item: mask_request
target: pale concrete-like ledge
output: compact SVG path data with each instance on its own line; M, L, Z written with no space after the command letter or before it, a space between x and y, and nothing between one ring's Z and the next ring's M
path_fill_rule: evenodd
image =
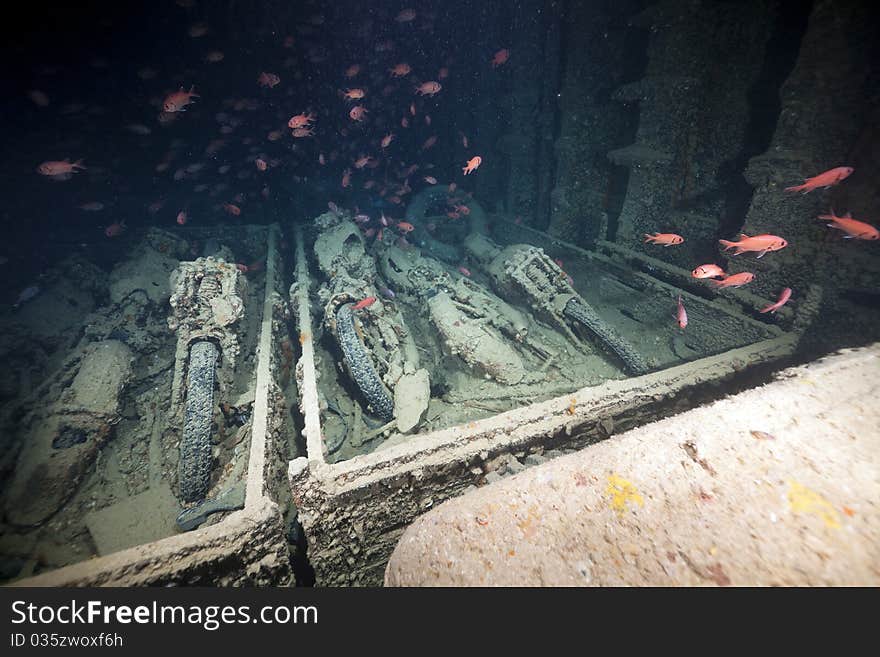
M538 466L448 502L417 519L404 534L389 562L384 583L391 586L772 585L879 585L880 579L880 414L874 401L880 392L880 343L781 372L774 382L616 436L604 442Z

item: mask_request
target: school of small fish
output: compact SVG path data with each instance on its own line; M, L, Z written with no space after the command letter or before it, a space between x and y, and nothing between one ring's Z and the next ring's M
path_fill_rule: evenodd
M732 257L745 253L757 253L758 260L768 253L778 251L788 246L787 240L777 235L767 234L751 236L741 233L738 241L722 239L718 240L724 252L733 249ZM754 272L742 272L731 275L715 264L709 263L697 266L691 273L693 278L704 279L716 289L737 288L752 282L755 278ZM826 226L843 231L845 239L880 240L880 232L874 225L854 219L849 212L842 216L837 216L832 208L829 214L819 215L819 219L830 221ZM820 188L826 189L840 183L854 172L854 168L847 166L833 168L806 180L803 184L784 188L784 192L801 192L805 194ZM684 243L683 236L672 233L644 234L644 242L658 244L667 247ZM777 301L759 310L760 313L774 313L789 301L792 295L792 288L786 287L780 293ZM684 329L687 324L687 315L679 294L676 317L679 327Z
M407 197L425 186L444 185L449 220L468 216L470 192L459 187L481 171L480 140L456 123L456 112L471 101L461 95L473 89L472 69L457 66L457 53L432 54L420 45L438 19L437 13L409 8L391 10L377 5L332 56L349 59L332 72L322 31L332 30L323 14L306 15L280 33L273 32L259 54L224 44L223 31L206 20L194 21L181 13L182 22L168 27L174 39L192 39L194 48L179 52L171 70L133 65L141 84L141 115L128 114L117 127L138 139L138 157L155 157L152 148L165 151L149 165L157 178L171 186L168 193L145 204L144 211L179 229L223 216L247 220L254 200L275 198L276 187L289 193L290 182L307 186L322 185L322 193L343 198L365 237L379 241L392 238L401 248L408 248L419 219L392 215L406 207ZM119 165L88 153L88 166L68 153L50 154L35 170L49 181L70 181L76 173L82 191L75 207L84 212L116 213L112 199L100 195L89 174L98 178ZM509 47L488 47L474 63L478 75L501 80L514 53ZM247 91L218 95L217 76L248 65ZM61 93L30 88L26 96L46 117L61 101ZM109 217L101 227L105 239L124 239L129 229L121 215ZM60 108L61 114L90 111L86 105L69 103ZM369 207L359 207L354 201L369 192ZM243 158L232 155L237 145L248 152ZM436 221L423 226L429 233L439 229ZM210 199L208 212L195 195ZM253 271L252 265L237 264L243 272ZM110 68L111 62L100 58L100 68ZM109 103L112 92L99 90ZM457 272L471 276L463 265Z

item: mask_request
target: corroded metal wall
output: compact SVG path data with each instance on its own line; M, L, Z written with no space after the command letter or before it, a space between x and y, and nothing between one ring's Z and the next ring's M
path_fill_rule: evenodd
M746 264L759 276L752 287L769 291L785 286L797 288L820 277L826 285L834 287L872 288L880 278L880 264L874 244L842 239L839 231L829 229L815 217L833 207L839 212L852 211L855 217L876 224L878 146L880 138L877 128L876 93L872 109L870 89L872 69L866 64L877 59L877 10L864 3L840 3L822 0L815 3L794 69L781 89L782 110L768 150L750 160L744 176L755 188L749 211L741 227L748 234L772 231L787 238L791 246L767 259L737 263L740 269ZM843 164L857 167L854 175L829 192L815 191L806 195L784 193L783 188L801 183L804 178Z
M546 215L536 225L540 227L549 221L548 231L554 236L581 245L594 238L604 236L605 215L613 204L612 193L611 166L604 154L623 143L637 117L625 111L611 99L611 90L621 85L628 60L639 57L638 53L628 51L634 29L626 25L626 19L643 3L636 0L597 3L567 2L561 25L561 82L556 103L559 127L552 144L555 167L547 195Z
M618 242L628 244L687 269L695 259L714 250L725 204L722 182L725 163L735 161L744 145L749 119L748 93L761 71L765 47L772 25L773 0L747 3L725 3L684 0L662 0L633 18L632 23L649 31L648 62L642 78L622 86L612 96L624 105L639 103L639 124L634 143L621 145L607 154L611 163L629 169L629 182L615 237ZM673 232L686 236L685 244L674 249L659 249L651 244L638 246L644 233Z

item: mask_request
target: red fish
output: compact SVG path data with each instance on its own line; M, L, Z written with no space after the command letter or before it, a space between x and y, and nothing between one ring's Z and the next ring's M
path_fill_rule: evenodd
M491 63L493 68L495 68L503 64L508 61L510 54L508 49L502 49L495 53Z
M237 206L233 204L229 203L224 203L223 208L228 214L235 216L239 216L241 213L241 209Z
M780 250L788 245L787 241L780 236L764 234L751 237L741 232L741 238L738 242L734 242L726 240L719 240L719 243L723 245L725 251L732 247L736 247L735 256L745 252L759 252L758 258L760 258L768 252Z
M398 228L406 233L408 233L414 230L414 226L410 223L405 221L400 221L397 225Z
M678 296L678 301L676 319L679 327L682 329L686 328L688 323L688 319L686 311L681 299L681 295Z
M73 173L87 168L81 165L82 159L72 163L67 159L60 161L49 161L41 163L37 169L41 175L50 176L59 176Z
M791 296L792 292L791 288L786 287L781 292L778 299L775 303L768 305L759 311L761 313L766 313L768 312L773 313L788 302Z
M163 103L163 112L170 113L185 111L185 107L193 102L192 98L196 98L201 97L193 91L194 86L192 86L189 92L184 91L182 87L176 92L169 94L165 99Z
M268 167L268 163L264 160L261 158L256 158L255 163L256 167L261 171L266 171Z
M697 267L692 271L692 277L699 279L710 278L725 277L726 273L718 265L712 264L705 264Z
M402 77L408 75L411 71L411 67L406 63L399 63L389 70L393 77Z
M684 242L684 238L679 235L670 233L655 233L654 235L644 234L644 244L649 242L662 245L666 247L680 244Z
M381 143L381 148L387 148L393 140L395 135L392 133L388 133L382 138Z
M362 106L359 105L354 107L350 110L349 115L352 120L359 121L363 120L368 110Z
M753 281L755 277L753 273L749 272L741 272L730 276L720 281L716 280L709 280L716 288L740 287Z
M430 95L432 96L439 92L442 88L441 84L435 81L429 81L423 83L417 87L415 91L421 95Z
M177 224L181 225L185 225L187 221L187 215L186 211L180 211L177 216L176 220Z
M123 221L114 223L107 227L104 232L107 237L115 237L121 234L126 229L125 221Z
M471 277L471 273L469 269L468 269L463 266L460 266L457 268L460 273L467 277Z
M288 128L295 129L305 127L310 125L316 118L315 114L310 112L309 114L303 113L291 117L288 122Z
M805 179L804 184L785 188L785 192L791 192L802 191L806 193L818 188L828 188L839 183L853 173L854 169L852 167L845 166L833 168L814 177Z
M372 305L376 301L376 297L372 296L369 296L358 302L352 307L352 310L360 310L368 307Z
M833 223L826 224L830 227L839 229L846 233L844 239L880 240L880 231L875 227L864 222L853 219L850 213L846 213L843 217L836 216L832 208L830 215L820 215L819 219L829 220Z
M266 88L273 88L280 83L280 79L278 75L273 73L261 72L258 77L257 81L260 86Z

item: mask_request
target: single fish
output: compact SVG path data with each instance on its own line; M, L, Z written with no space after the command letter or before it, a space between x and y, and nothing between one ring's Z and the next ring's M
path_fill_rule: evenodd
M698 279L724 277L726 276L724 270L717 265L713 264L705 264L697 267L692 271L692 276Z
M736 251L732 254L735 256L745 252L759 252L758 258L760 258L768 252L781 250L789 244L784 238L774 235L764 234L750 237L744 233L740 234L741 239L736 242L725 240L719 240L720 244L724 245L724 251L736 246Z
M682 244L684 242L684 238L680 235L669 233L655 233L654 235L644 234L644 242L658 244L668 247L674 245Z
M681 295L678 296L678 301L676 319L679 327L682 329L686 328L688 321L688 317L684 306L681 299Z
M376 297L372 296L369 296L358 302L353 306L352 310L360 310L368 307L372 305L376 301Z
M19 308L21 304L25 303L38 295L40 291L39 285L31 285L22 290L19 295L16 302L12 305L14 309Z
M875 227L864 222L853 219L850 213L846 213L843 217L836 216L832 208L830 215L819 215L820 219L832 221L827 226L841 230L845 233L844 239L849 239L876 240L880 239L880 231Z
M715 280L710 280L710 282L718 289L730 287L740 287L753 281L755 277L753 273L749 272L742 272L729 276L721 281Z
M805 179L804 184L785 188L785 192L791 192L802 191L806 194L813 190L821 187L827 188L837 184L853 173L854 169L852 167L845 166L833 168L814 177Z
M759 311L762 313L768 313L766 312L774 313L781 307L787 303L791 296L792 292L791 288L786 287L781 292L778 299L775 303L768 305Z

